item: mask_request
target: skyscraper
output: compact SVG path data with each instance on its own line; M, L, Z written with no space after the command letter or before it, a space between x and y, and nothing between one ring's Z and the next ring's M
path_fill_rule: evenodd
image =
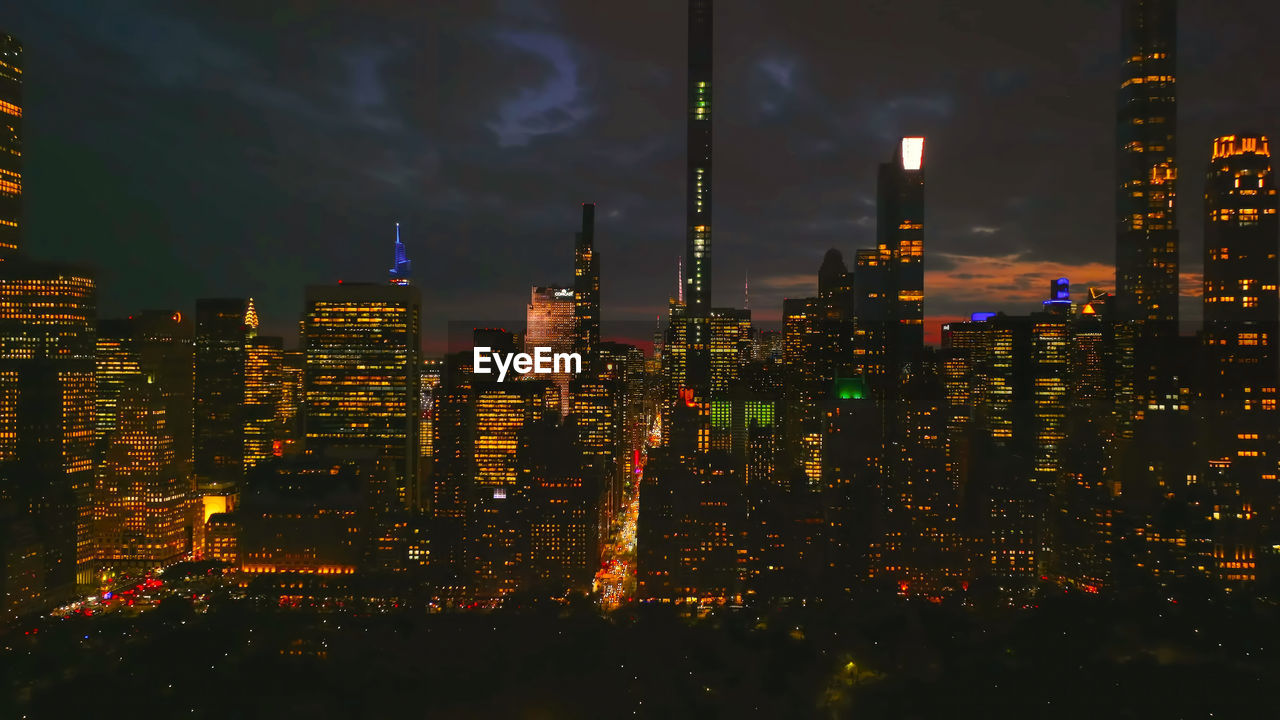
M891 162L880 164L878 182L877 251L882 260L887 262L889 287L886 300L885 351L887 371L892 378L905 363L916 360L923 348L923 321L924 137L903 137Z
M555 286L535 287L531 290L530 301L526 308L526 332L524 338L524 351L532 355L537 347L551 348L552 353L567 353L577 350L579 336L576 331L579 323L576 314L575 289ZM562 414L568 411L570 373L551 373L550 378L559 389L561 394L560 410Z
M98 322L95 356L95 373L97 388L95 403L95 440L100 443L115 431L117 424L117 412L121 393L131 379L143 375L134 341L133 322L129 319L105 319Z
M593 368L597 365L594 356L600 342L599 260L594 245L595 204L586 202L582 207L582 226L575 239L575 258L573 295L576 330L575 351L580 353L585 367Z
M520 517L524 496L529 446L529 428L544 416L543 383L536 381L502 383L486 383L477 388L474 403L474 438L471 450L475 471L466 525L469 567L474 574L477 598L484 601L493 601L514 591L519 587L525 559L524 534Z
M521 471L527 473L524 513L527 519L522 528L527 534L528 561L530 580L557 595L569 588L586 589L599 560L599 530L597 520L599 489L582 472L583 467L572 450L577 437L573 427L557 423L553 417L532 424L527 431L530 439L521 462Z
M186 468L176 457L172 437L167 428L164 398L158 385L139 375L127 379L117 393L115 426L106 439L108 445L94 494L95 506L94 533L99 561L114 567L148 569L176 560L188 551L188 510L194 485Z
M1267 526L1280 516L1280 501L1274 492L1280 448L1280 428L1277 389L1280 379L1276 348L1280 319L1280 262L1277 258L1280 229L1277 194L1268 138L1254 135L1227 135L1214 140L1205 191L1204 330L1207 375L1204 390L1204 416L1207 420L1209 469L1205 474L1205 492L1212 500L1204 512L1210 528L1210 574L1225 585L1251 581L1257 576L1262 548L1275 543L1259 535L1258 512Z
M243 476L244 456L245 342L249 335L249 302L242 298L199 299L196 306L195 371L194 471L200 491L209 494L232 494Z
M96 439L102 442L115 427L115 409L120 389L128 378L137 375L148 379L157 386L164 407L166 430L172 439L175 458L190 472L193 460L193 329L192 320L180 311L148 310L124 319L105 319L98 323L96 363L97 369Z
M420 342L420 296L416 286L354 283L307 287L303 326L305 403L304 422L307 453L359 463L372 482L371 502L381 509L415 509L419 504L417 468L418 449Z
M1245 398L1244 388L1277 384L1276 326L1280 319L1280 300L1276 289L1280 282L1280 263L1277 259L1277 189L1270 159L1269 140L1264 136L1229 135L1215 139L1207 176L1205 199L1205 246L1203 291L1205 339L1210 355L1210 387L1212 411L1234 414L1253 398Z
M193 329L191 319L178 311L146 311L126 318L99 321L96 346L95 491L95 535L99 560L113 564L124 561L142 564L172 558L174 523L183 551L187 550L189 529L198 546L204 518L193 490ZM208 513L227 509L227 497L210 495ZM122 412L132 412L130 432L121 435ZM147 459L122 457L133 448L150 454ZM154 523L142 517L151 512L164 516Z
M703 398L710 392L710 336L712 237L712 132L713 0L689 0L687 98L686 253L682 294L686 311L682 319L685 348L684 386L693 389Z
M67 598L78 585L89 583L92 568L91 501L94 425L94 372L96 289L91 275L68 265L34 262L19 258L0 263L0 510L12 513L19 522L0 522L0 536L28 522L41 547L43 580L39 593L43 601ZM7 586L11 568L2 568ZM0 543L8 544L13 538L0 537Z
M14 37L0 33L0 262L18 251L22 221L22 117L23 111L22 88L22 46Z
M282 337L255 337L246 340L244 378L245 387L243 439L244 443L244 462L246 470L258 463L274 455L275 443L284 439L283 428L280 422L280 409L283 393L283 372L284 354Z
M686 202L687 232L685 298L693 316L704 317L711 309L712 126L713 0L690 0L688 26L688 96Z
M1150 332L1166 335L1177 333L1178 305L1179 240L1175 215L1176 183L1176 0L1125 0L1123 8L1122 56L1124 64L1118 96L1117 121L1117 205L1116 280L1119 319L1152 324Z
M305 366L305 354L300 350L285 350L281 366L281 394L278 417L280 427L283 434L282 451L291 444L296 444L302 435L301 420L305 398L304 382Z

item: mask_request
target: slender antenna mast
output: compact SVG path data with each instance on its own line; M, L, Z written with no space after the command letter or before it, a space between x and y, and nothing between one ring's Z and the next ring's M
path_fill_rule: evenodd
M683 258L678 256L677 271L678 269L678 300L682 305L684 302L684 292L683 269Z

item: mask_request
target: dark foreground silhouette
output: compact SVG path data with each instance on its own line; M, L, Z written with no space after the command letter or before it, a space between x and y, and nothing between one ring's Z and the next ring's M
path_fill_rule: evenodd
M627 609L604 618L585 603L572 607L536 604L484 613L426 614L418 610L362 613L283 609L247 600L216 600L203 614L176 598L136 618L115 615L40 621L3 637L3 682L14 717L55 718L111 715L166 718L479 718L738 717L975 718L1011 717L1224 718L1270 712L1280 671L1280 635L1275 608L1223 598L1176 602L1164 597L1103 597L1046 593L1035 608L991 610L874 598L820 607L717 611L697 620L663 608Z

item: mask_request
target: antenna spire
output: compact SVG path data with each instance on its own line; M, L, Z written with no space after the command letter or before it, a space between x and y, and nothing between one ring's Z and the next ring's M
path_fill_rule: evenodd
M683 267L683 257L678 256L677 262L678 288L678 300L682 305L684 302L684 290Z
M394 266L389 272L391 284L408 285L411 269L411 263L408 259L406 249L400 238L400 223L396 221L396 237L394 251Z

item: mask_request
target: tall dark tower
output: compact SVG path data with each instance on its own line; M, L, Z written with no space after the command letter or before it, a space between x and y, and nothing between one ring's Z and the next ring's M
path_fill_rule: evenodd
M684 386L704 396L710 391L711 296L712 137L713 0L690 0L688 27L688 87L686 209L687 225L684 293L685 308L683 321L687 346Z
M1117 107L1117 213L1116 280L1119 319L1142 323L1148 337L1176 335L1178 314L1179 243L1175 212L1176 186L1176 0L1126 0L1123 9L1122 51L1124 62Z
M905 363L917 359L923 349L923 296L924 178L923 163L924 137L903 137L891 162L881 164L879 169L877 207L877 250L882 262L887 263L890 290L885 321L885 336L886 372L894 378Z
M245 383L245 343L250 334L249 301L243 298L198 299L196 304L194 370L194 467L198 488L203 494L231 494L238 486L244 470L244 443L243 439Z
M582 227L575 238L574 295L575 351L581 354L586 367L594 365L594 357L600 341L599 274L598 257L594 248L595 203L584 203L582 207Z
M686 300L692 316L705 316L711 308L711 236L712 188L712 0L689 0L688 55L687 181L687 221Z
M22 46L14 37L0 33L0 261L16 253L18 248L21 227L22 181L21 164L22 154Z

